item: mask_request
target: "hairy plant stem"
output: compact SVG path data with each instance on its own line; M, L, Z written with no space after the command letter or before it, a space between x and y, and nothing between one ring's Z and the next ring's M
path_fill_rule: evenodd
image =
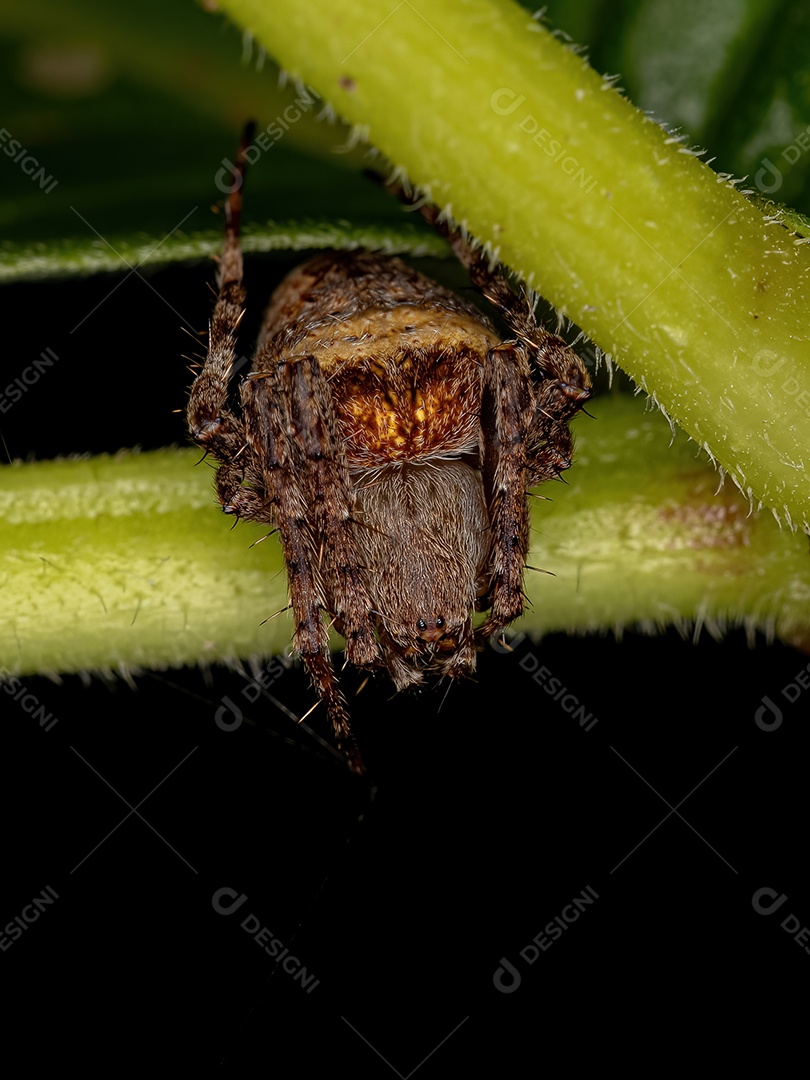
M288 601L278 539L261 526L233 522L219 512L212 488L213 471L196 450L183 449L1 467L0 480L0 674L63 673L91 670L122 671L241 659L288 649L292 629L287 614L266 621ZM746 624L800 645L807 643L810 582L807 537L781 531L768 512L750 515L747 502L728 484L716 497L718 474L697 458L697 448L680 434L671 446L671 431L659 413L645 412L640 399L612 394L595 400L596 419L577 420L577 459L566 484L547 484L541 493L553 501L533 500L533 548L528 562L553 574L526 572L531 608L520 625L534 635L554 631L599 631L639 624L648 628L697 622L712 628Z
M715 459L749 497L770 507L780 520L800 525L810 522L810 340L806 321L810 253L693 153L629 103L578 55L510 0L431 0L430 5L374 0L355 5L343 0L221 0L220 6L267 48L283 69L312 86L379 151L571 319L622 366Z

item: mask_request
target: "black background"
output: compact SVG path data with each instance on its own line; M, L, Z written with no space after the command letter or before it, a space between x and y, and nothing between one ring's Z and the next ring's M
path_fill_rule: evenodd
M60 722L45 732L8 697L3 701L3 926L49 885L60 897L0 957L7 990L4 1037L35 1065L71 1061L111 1071L159 1067L302 1075L327 1067L365 1077L462 1075L475 1063L488 1075L536 1073L553 1053L568 1070L617 1060L652 1071L692 1047L702 1031L725 1034L738 1048L784 1023L783 1009L809 971L810 956L779 924L789 914L810 927L810 891L806 876L806 717L810 691L785 709L781 727L766 732L754 720L764 695L774 698L809 662L799 651L735 630L719 643L707 637L548 638L482 654L476 682L393 698L383 679L363 689L351 706L370 776L362 781L267 701L247 705L242 674L220 668L148 673L126 682L23 680ZM5 310L15 313L8 346L33 356L50 346L61 361L2 421L10 455L22 458L180 444L188 375L180 354L196 351L181 324L205 328L210 265L151 274L152 290L135 276L4 289ZM253 913L319 980L307 994L239 925ZM589 885L600 897L530 967L519 952ZM599 719L587 733L530 676L534 656ZM272 685L272 694L300 716L314 700L304 672L292 667ZM521 986L510 995L497 992L492 979L504 956L522 972ZM764 886L788 895L777 916L754 911L751 895ZM244 704L245 723L224 731L214 720L224 696ZM248 897L237 916L217 914L211 896L224 886ZM253 287L261 291L282 273L280 262L252 262ZM99 303L79 332L69 330Z

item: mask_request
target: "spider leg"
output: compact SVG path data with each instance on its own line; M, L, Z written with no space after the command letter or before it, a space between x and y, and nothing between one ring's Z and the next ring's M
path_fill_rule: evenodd
M378 631L385 655L385 665L397 691L401 691L408 688L421 687L424 681L424 675L422 671L407 663L398 650L396 644L384 628L380 627Z
M490 266L480 248L474 249L458 230L452 231L440 220L435 207L422 207L422 213L438 231L448 238L458 258L469 271L472 283L490 303L498 309L512 332L529 350L532 360L532 369L540 378L538 409L542 410L547 405L565 432L559 436L568 444L570 465L570 437L567 432L567 422L591 397L591 386L588 374L580 358L564 340L537 323L533 306L526 292L516 293L505 277L499 264Z
M473 246L459 228L452 228L435 205L415 201L402 184L386 184L386 188L403 202L417 208L431 227L449 242L461 264L468 270L473 285L500 312L513 334L530 348L534 363L542 377L559 381L561 393L568 397L573 405L568 415L573 415L591 395L590 382L587 372L579 358L564 341L537 323L533 306L525 290L517 293L509 283L499 263L486 257L483 248Z
M244 311L243 262L240 244L241 189L246 167L245 150L250 141L251 129L247 127L236 162L233 184L226 201L226 225L224 243L217 274L217 298L209 326L209 343L205 362L192 387L187 408L187 418L190 432L195 442L209 450L218 461L230 461L244 446L244 431L241 421L227 407L228 386L236 354L237 331Z
M442 663L441 668L442 675L452 678L467 678L475 669L477 652L474 633L471 628L461 636L453 653Z
M352 513L354 500L343 446L337 435L331 394L326 377L314 357L307 357L299 361L278 365L288 381L292 430L299 450L309 497L308 504L314 519L314 530L320 544L314 558L328 586L325 605L339 622L346 640L347 660L358 667L378 666L379 651L370 616L371 603L363 580L360 551L355 537Z
M513 332L522 339L531 339L538 331L543 334L548 333L537 326L533 309L524 296L518 296L509 284L497 262L493 266L485 256L482 248L473 246L459 228L452 228L442 216L438 207L430 203L415 199L402 183L384 183L385 189L405 204L417 209L432 228L449 242L461 264L468 270L472 283L492 305L500 310Z
M554 382L546 381L537 389L535 412L527 441L527 487L532 488L548 480L558 478L560 473L570 467L573 454L573 439L568 426L567 400L559 394L558 387Z
M488 351L484 366L481 429L482 472L490 519L490 555L488 564L491 572L488 594L491 613L476 635L481 640L507 625L522 614L524 603L522 584L529 539L529 515L526 495L527 479L527 441L534 415L535 403L526 350L518 343L506 343Z
M531 368L539 382L538 392L541 399L537 407L542 411L547 403L565 431L564 437L570 443L566 423L585 403L591 397L591 386L588 374L580 358L564 340L537 323L533 306L524 290L520 295L513 290L498 264L490 267L480 250L474 248L457 232L447 234L460 261L469 268L472 283L490 303L496 307L517 339L525 345L531 356Z
M322 615L324 609L335 615L347 632L347 657L355 666L376 667L379 652L369 617L370 604L363 587L350 515L351 507L346 466L330 424L331 408L326 381L314 357L261 364L261 372L242 383L242 403L248 445L262 472L264 491L281 539L288 574L296 646L327 709L337 742L344 749L355 772L364 771L350 725L348 708L332 664L327 630Z

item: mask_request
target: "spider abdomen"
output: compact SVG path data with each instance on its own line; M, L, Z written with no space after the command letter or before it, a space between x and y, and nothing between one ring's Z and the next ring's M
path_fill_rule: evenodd
M366 467L477 452L479 438L482 365L488 351L500 342L492 327L475 306L394 258L365 252L322 254L292 272L277 289L268 308L263 334L273 358L294 360L311 355L328 377L337 423L349 465Z
M481 387L480 366L467 350L444 350L434 346L433 350L410 349L351 364L347 363L336 370L330 381L337 422L350 465L372 467L389 462L404 462L436 457L451 457L478 452Z

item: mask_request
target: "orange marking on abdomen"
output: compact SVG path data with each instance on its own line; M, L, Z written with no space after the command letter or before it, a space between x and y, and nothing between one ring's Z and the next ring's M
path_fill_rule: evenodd
M398 358L344 367L330 380L337 417L351 465L371 465L394 461L404 461L427 456L453 455L473 449L478 441L478 417L480 409L480 367L457 352L435 356L409 354Z

